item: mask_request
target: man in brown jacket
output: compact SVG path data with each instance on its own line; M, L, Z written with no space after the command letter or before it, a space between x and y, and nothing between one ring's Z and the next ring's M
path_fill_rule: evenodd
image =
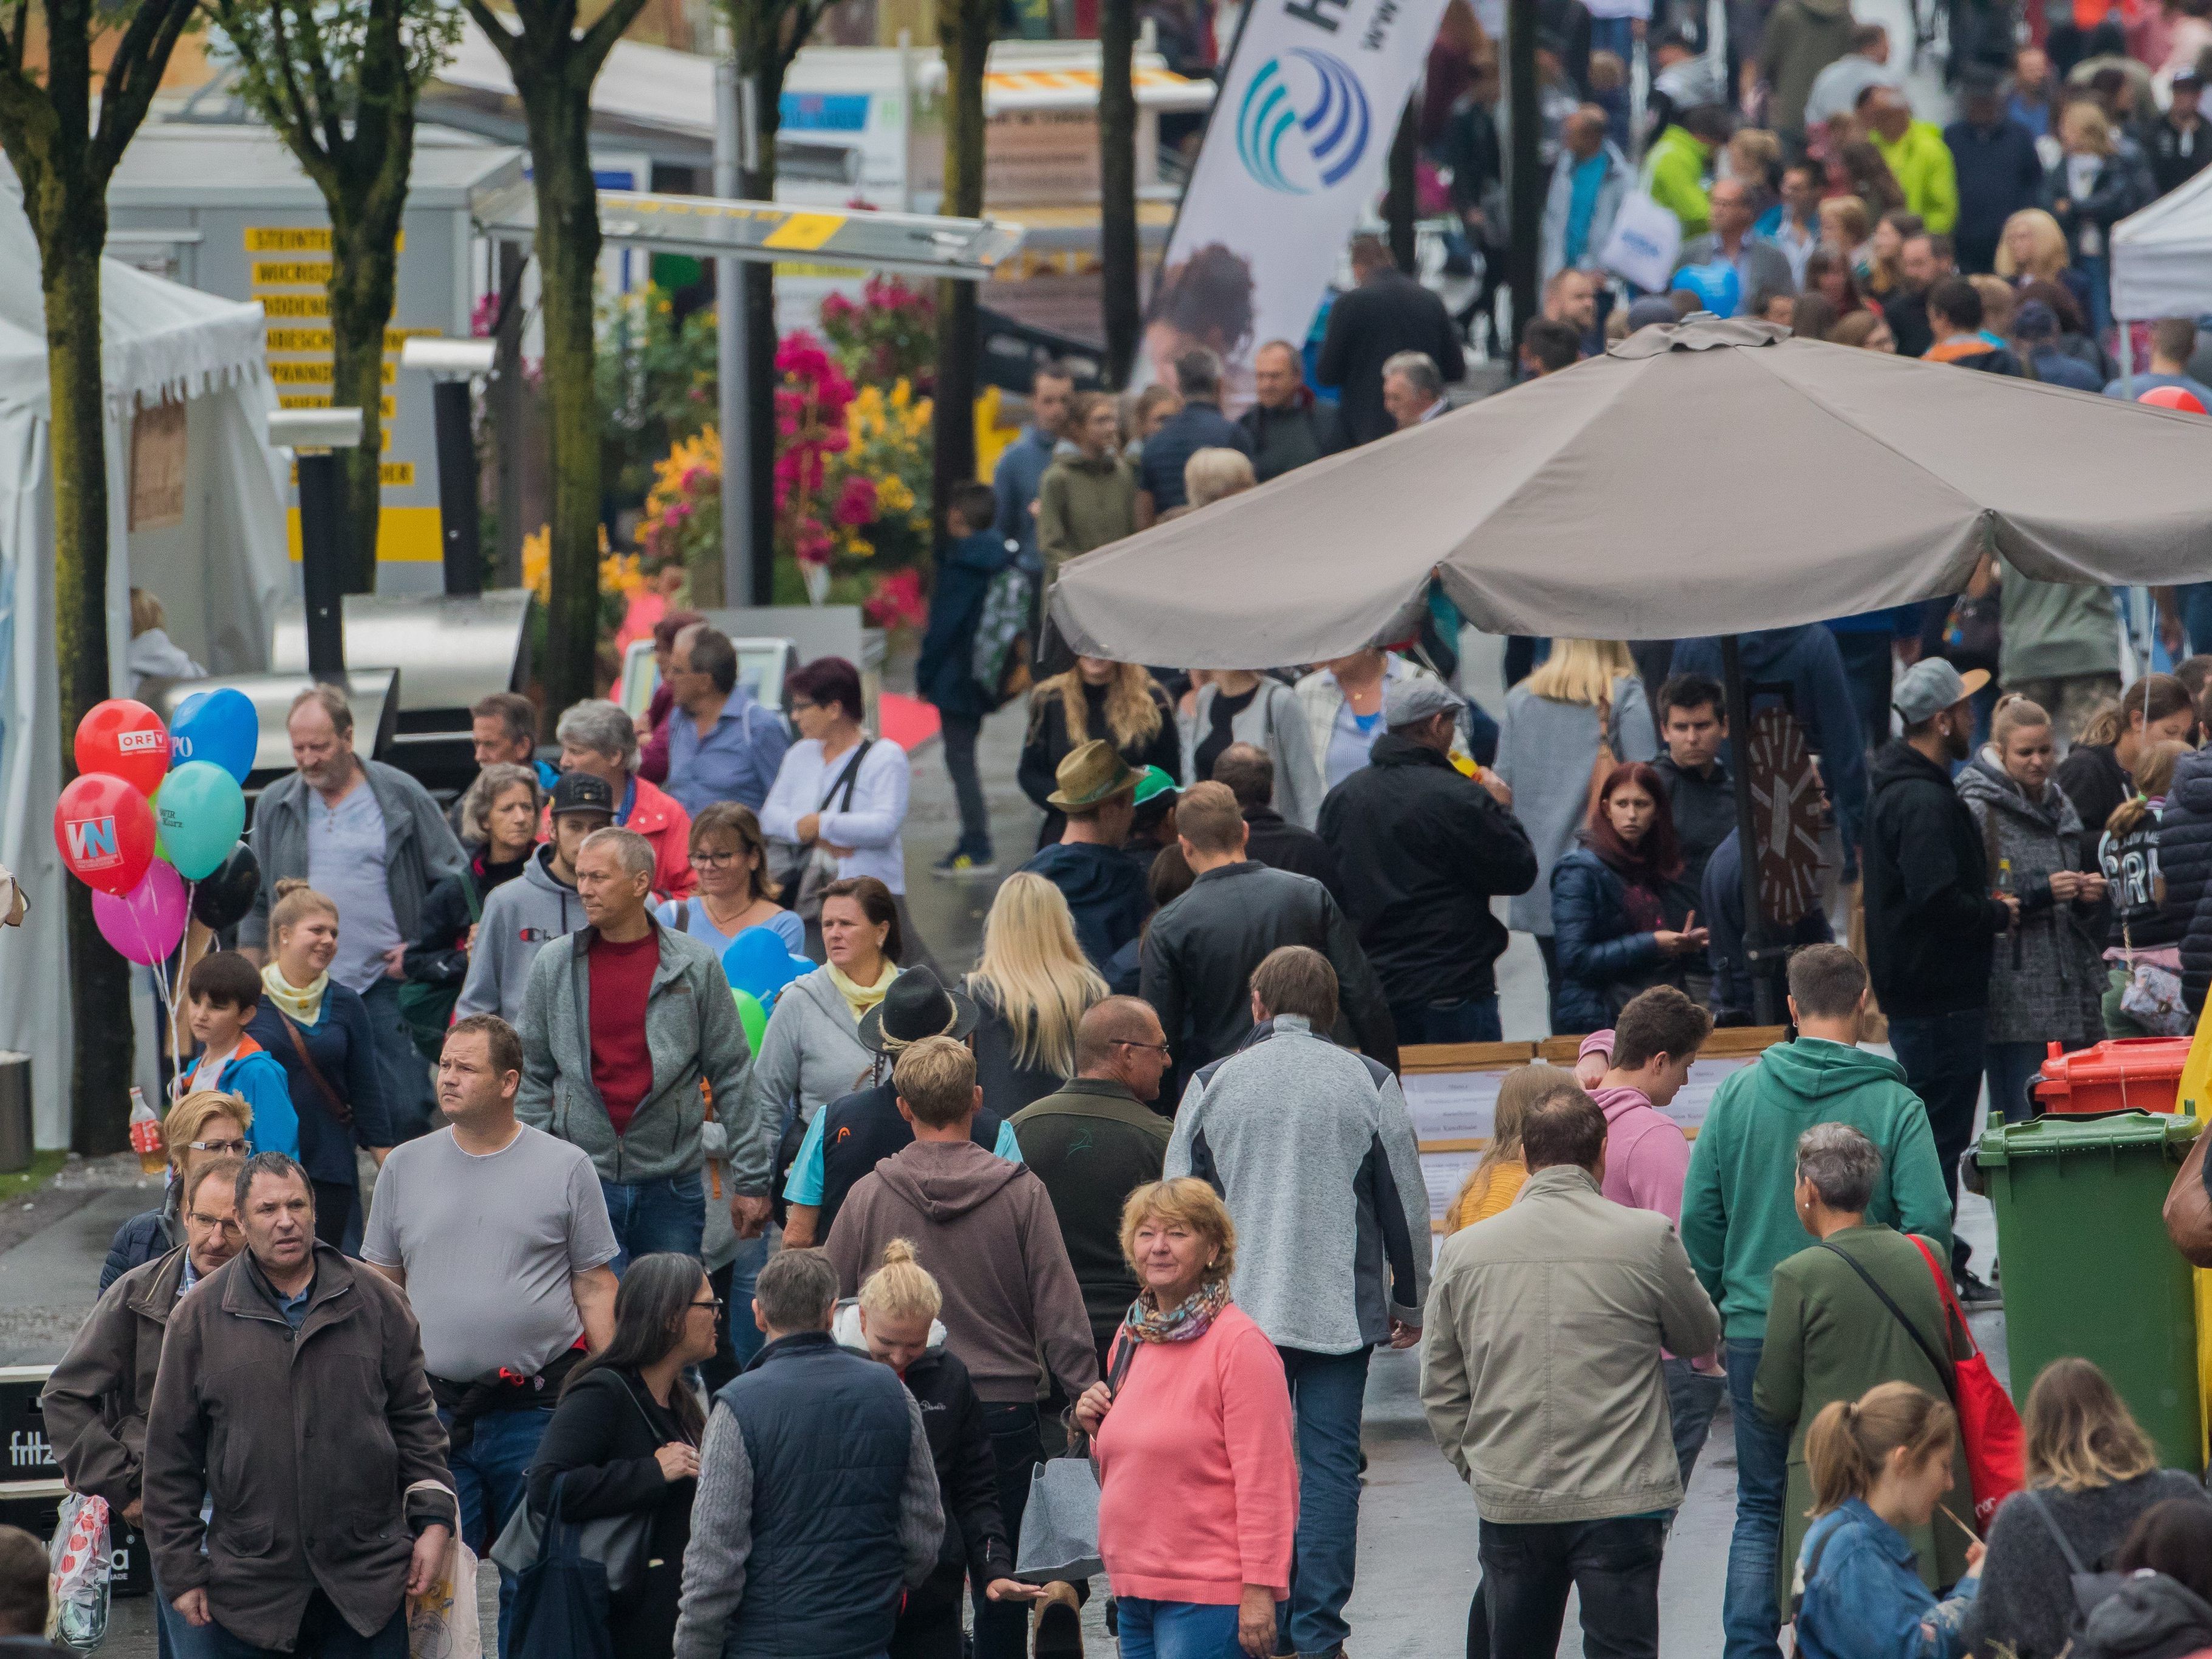
M997 1460L1000 1502L1009 1537L1018 1540L1032 1469L1039 1456L1039 1354L1072 1401L1099 1378L1091 1329L1050 1198L1035 1174L972 1143L970 1126L981 1103L973 1056L961 1042L940 1036L915 1042L899 1056L893 1075L899 1111L912 1125L915 1139L854 1185L838 1212L825 1247L845 1296L854 1295L891 1240L907 1238L941 1286L947 1349L964 1363L972 1378ZM977 1659L1023 1651L1023 1607L976 1599ZM1073 1613L1073 1595L1063 1590L1059 1618Z
M403 1294L378 1273L315 1242L313 1188L301 1168L281 1153L261 1153L242 1166L234 1189L246 1247L172 1315L146 1431L143 1491L147 1531L162 1591L191 1626L221 1626L227 1653L273 1656L312 1647L327 1659L405 1659L404 1596L424 1592L439 1576L457 1517L442 1431L428 1384L415 1322ZM212 1524L200 1517L211 1499Z

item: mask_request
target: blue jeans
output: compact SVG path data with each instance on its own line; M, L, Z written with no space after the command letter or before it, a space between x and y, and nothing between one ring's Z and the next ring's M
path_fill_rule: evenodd
M194 1627L173 1606L169 1596L164 1592L155 1573L153 1594L157 1617L157 1650L159 1659L216 1659L216 1626Z
M1725 1378L1694 1371L1688 1358L1671 1355L1662 1361L1668 1398L1672 1444L1676 1453L1681 1481L1686 1490L1696 1462L1709 1435L1711 1424L1726 1389Z
M1986 1049L1984 1009L1977 1008L1925 1018L1901 1018L1893 1012L1888 1019L1891 1044L1911 1088L1918 1095L1927 1113L1939 1162L1955 1218L1959 1160L1972 1143L1973 1121L1982 1085ZM1954 1231L1952 1247L1954 1277L1964 1273L1970 1251Z
M2028 1091L2028 1081L2038 1073L2047 1050L2041 1042L1992 1042L1986 1043L1984 1067L1991 1112L2008 1123L2025 1121L2035 1110Z
M1279 1346L1295 1415L1301 1490L1285 1634L1291 1650L1302 1655L1326 1654L1343 1644L1350 1631L1341 1614L1353 1588L1360 1491L1361 1417L1371 1346L1335 1355Z
M1728 1389L1733 1414L1737 1461L1737 1503L1725 1581L1723 1613L1726 1659L1778 1659L1776 1565L1787 1485L1789 1431L1759 1413L1752 1395L1764 1340L1729 1339L1725 1345Z
M1125 1596L1116 1600L1121 1659L1240 1659L1242 1651L1237 1637L1239 1609L1237 1606L1165 1601Z
M687 1174L633 1183L618 1184L600 1179L611 1225L622 1251L611 1265L618 1276L635 1257L668 1251L700 1256L702 1246L705 1194L701 1174L696 1170Z
M474 1419L474 1436L469 1446L448 1453L448 1464L459 1498L463 1539L480 1558L485 1557L525 1496L526 1474L554 1413L550 1404L538 1409L488 1413ZM516 1584L514 1577L502 1569L500 1575L499 1653L507 1650ZM439 1420L451 1431L451 1415L441 1408Z
M319 1589L313 1594L304 1613L295 1650L264 1649L249 1644L222 1627L219 1620L198 1633L211 1639L210 1651L215 1659L294 1659L297 1652L314 1653L320 1659L409 1659L409 1644L404 1601L381 1630L365 1638L355 1631Z
M1390 1010L1400 1045L1502 1042L1498 998L1493 994L1484 997L1465 998L1445 1002L1392 1002Z
M739 1370L750 1364L765 1344L766 1338L755 1322L752 1304L757 1277L769 1258L770 1242L765 1232L756 1239L738 1241L737 1253L729 1267L729 1285L725 1297L730 1341Z

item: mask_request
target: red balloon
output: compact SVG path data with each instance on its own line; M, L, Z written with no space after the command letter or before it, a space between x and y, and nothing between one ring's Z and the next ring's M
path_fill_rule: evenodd
M2181 386L2163 386L2147 390L2136 398L2137 403L2203 416L2208 413L2203 403L2194 394Z
M133 892L152 864L156 831L153 814L146 798L131 783L116 775L95 773L82 775L63 788L55 810L54 835L63 860L70 872L93 888L120 897Z
M109 699L98 703L82 717L75 736L74 754L80 775L102 773L123 779L145 797L156 791L169 768L170 738L158 714L149 707L130 699Z

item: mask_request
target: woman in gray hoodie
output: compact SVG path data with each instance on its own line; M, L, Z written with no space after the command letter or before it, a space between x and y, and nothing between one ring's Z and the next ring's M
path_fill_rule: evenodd
M1986 1074L1991 1108L2013 1122L2032 1115L2027 1085L2052 1040L2069 1049L2088 1045L2102 1035L2101 999L2106 975L2101 955L2107 929L2106 884L2102 874L2082 872L2085 830L2072 803L2051 781L2055 746L2050 716L2040 706L2015 693L2000 700L1993 718L1990 743L1958 775L1954 787L1982 832L1991 884L2019 899L2020 916L2008 937L1998 940L1993 958L1986 1024Z

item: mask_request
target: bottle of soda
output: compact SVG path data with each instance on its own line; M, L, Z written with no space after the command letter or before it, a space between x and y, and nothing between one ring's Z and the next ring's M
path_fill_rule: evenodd
M161 1121L146 1101L140 1088L134 1085L130 1091L131 1104L129 1123L129 1136L131 1147L139 1156L143 1173L149 1175L161 1174L168 1163Z

